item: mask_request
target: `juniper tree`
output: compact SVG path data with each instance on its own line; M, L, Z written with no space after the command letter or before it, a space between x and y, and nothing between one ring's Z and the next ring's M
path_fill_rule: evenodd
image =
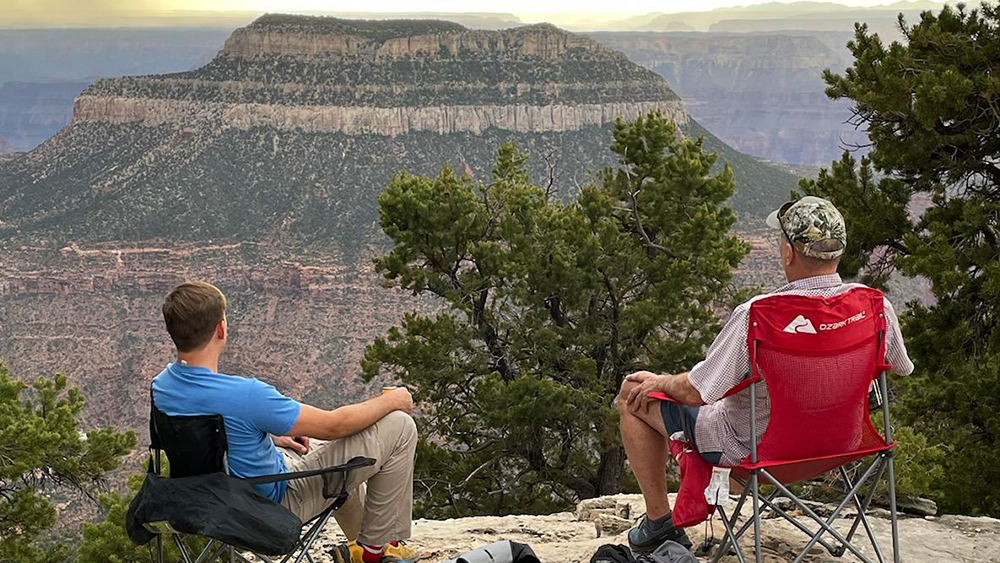
M840 267L847 276L865 272L877 284L894 270L930 281L935 301L930 305L912 304L904 320L904 334L917 371L910 378L898 378L902 421L951 451L944 461L942 508L953 511L1000 514L1000 493L991 485L1000 478L1000 333L997 326L1000 309L1000 71L1000 15L995 4L985 3L978 9L945 7L939 14L925 12L914 26L899 18L905 41L886 46L862 24L848 47L856 59L843 75L825 72L830 98L851 100L857 126L867 128L872 150L859 166L849 155L815 180L802 183L805 192L830 197L845 214L849 228L849 249ZM886 176L875 181L876 171Z
M613 400L625 375L643 368L675 373L691 368L719 326L712 307L727 294L732 271L749 249L728 231L737 218L725 204L735 186L728 165L718 175L709 173L717 157L704 151L701 140L680 139L675 126L657 112L630 122L616 122L612 147L619 164L604 170L571 201L555 200L549 190L530 183L526 156L510 144L500 147L490 184L482 185L445 167L436 178L398 174L379 198L380 223L394 247L375 262L388 285L435 298L441 309L432 314L411 313L367 349L363 361L364 378L389 373L411 388L422 407L422 435L416 471L418 511L437 516L479 513L539 512L566 507L578 499L619 492L624 478L624 458Z
M0 363L0 563L34 563L63 561L66 557L66 549L58 544L42 548L37 540L55 524L57 515L54 507L41 493L56 486L87 490L107 472L117 467L122 457L136 445L135 433L105 428L81 433L78 418L84 404L84 397L76 388L67 388L67 378L62 375L38 379L30 386L11 377L4 366Z

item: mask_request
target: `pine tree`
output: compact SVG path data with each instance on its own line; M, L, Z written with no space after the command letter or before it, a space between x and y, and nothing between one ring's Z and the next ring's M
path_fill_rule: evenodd
M420 513L436 516L548 511L569 506L578 499L619 492L624 478L624 458L613 401L624 375L643 368L675 373L691 368L719 327L712 307L727 294L732 271L749 249L728 231L737 218L724 204L735 189L730 168L712 176L715 155L704 152L701 140L680 140L674 125L657 112L628 123L617 121L612 148L620 165L605 170L571 202L552 198L552 190L530 184L525 155L509 144L500 148L491 184L480 185L445 168L434 178L398 174L379 199L380 224L395 246L375 263L389 285L434 298L440 308L433 314L412 313L367 349L363 362L364 378L390 373L412 389L424 409L416 479Z
M133 432L119 432L112 428L93 430L81 435L78 418L84 404L84 396L75 388L67 388L67 378L62 375L37 379L31 387L11 377L4 366L0 363L0 563L45 563L65 560L67 551L62 545L39 547L37 539L55 524L57 515L55 509L42 493L53 487L68 487L85 491L106 473L119 465L121 458L135 446L136 438Z
M807 193L829 197L845 214L849 228L849 249L841 268L847 276L866 271L869 280L882 283L893 270L930 281L935 300L931 305L912 304L904 320L904 335L917 370L910 378L898 378L902 422L948 450L939 499L946 511L1000 515L1000 492L992 484L1000 478L1000 298L1000 72L1000 14L995 4L985 3L978 9L945 7L938 15L926 11L913 27L899 19L906 40L886 46L862 24L848 45L856 61L842 76L826 71L829 97L852 100L857 126L867 128L872 150L860 165L848 155L816 180L801 184ZM875 182L876 171L886 176Z

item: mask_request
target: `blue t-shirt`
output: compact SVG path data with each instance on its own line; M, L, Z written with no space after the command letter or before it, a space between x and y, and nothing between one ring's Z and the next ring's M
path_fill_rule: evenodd
M158 409L169 416L186 416L216 414L223 416L228 439L228 465L232 475L245 478L286 472L283 455L276 449L269 435L284 436L297 420L300 410L298 402L283 395L272 386L253 378L214 373L207 368L171 363L152 381L153 399ZM285 492L286 482L254 485L259 493L280 503Z

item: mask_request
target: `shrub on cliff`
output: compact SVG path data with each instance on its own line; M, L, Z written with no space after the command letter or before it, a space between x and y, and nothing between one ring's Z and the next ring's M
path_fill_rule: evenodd
M935 447L946 448L949 455L936 457L941 466L926 469L945 476L933 485L939 488L937 499L945 511L1000 515L1000 492L993 484L1000 479L1000 266L1000 78L996 71L1000 53L1000 13L996 4L986 3L979 9L945 7L938 15L927 11L913 27L899 20L907 41L886 46L862 24L848 45L856 61L842 76L827 71L828 96L852 101L858 126L866 127L874 150L859 164L848 155L802 187L806 193L828 197L844 212L849 228L849 250L840 268L845 275L863 274L877 284L894 271L930 281L935 299L932 305L912 304L903 320L906 342L917 370L911 377L892 379L898 387L901 420ZM874 171L887 175L876 181Z
M80 433L78 417L84 405L84 396L75 388L67 388L66 376L41 377L30 386L11 377L4 366L0 363L0 562L34 563L63 561L66 557L66 548L60 545L40 547L37 540L56 523L56 508L41 494L54 487L70 487L84 491L97 482L105 473L118 466L122 457L136 445L135 433L106 428Z
M749 249L728 232L737 217L725 204L735 188L730 167L711 175L716 156L703 150L701 139L679 139L674 125L656 112L629 123L617 122L611 149L620 159L568 203L552 197L552 189L532 185L525 167L527 156L509 144L500 148L491 184L481 185L446 168L435 178L399 174L379 198L380 221L394 248L375 263L390 286L437 297L443 309L433 315L411 314L368 348L362 363L365 379L388 373L414 389L415 399L425 406L415 486L419 512L429 516L541 512L570 507L578 499L619 492L624 478L624 460L613 401L624 375L643 368L676 373L691 368L719 327L712 307L728 296L730 273Z

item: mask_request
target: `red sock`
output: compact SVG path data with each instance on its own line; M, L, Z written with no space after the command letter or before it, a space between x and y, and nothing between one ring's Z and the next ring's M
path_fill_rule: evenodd
M383 558L382 552L383 550L383 546L372 546L358 542L363 549L363 554L362 559L364 563L381 563ZM393 541L388 545L398 546L398 541Z
M363 549L362 561L365 563L381 563L382 559L382 546L370 546L366 544L360 544Z

